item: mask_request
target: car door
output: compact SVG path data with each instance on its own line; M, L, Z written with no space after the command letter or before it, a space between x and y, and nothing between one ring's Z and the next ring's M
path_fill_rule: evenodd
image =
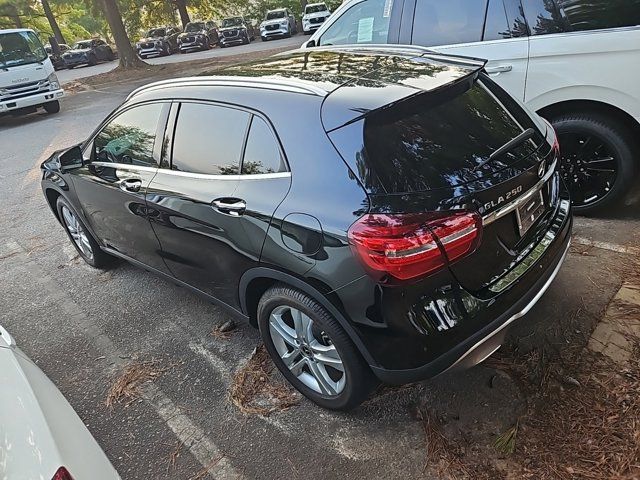
M266 119L249 111L228 106L190 101L175 105L171 117L176 119L173 138L168 142L170 155L170 168L161 168L151 183L147 196L152 225L161 245L163 257L176 278L228 305L238 308L238 283L242 273L259 262L262 245L273 213L288 191L290 178L280 146Z
M438 0L412 0L413 12L403 16L403 23L400 43L407 43L428 47L441 53L474 57L488 59L486 70L494 80L518 99L524 100L529 58L529 40L527 26L521 10L520 0L449 0L445 2ZM405 25L406 19L413 18L412 27Z
M163 272L169 273L159 253L159 244L148 221L145 196L149 184L157 170L163 141L155 141L165 125L170 103L145 103L124 108L110 117L83 148L84 165L73 173L73 185L86 220L100 243L112 251L138 261Z

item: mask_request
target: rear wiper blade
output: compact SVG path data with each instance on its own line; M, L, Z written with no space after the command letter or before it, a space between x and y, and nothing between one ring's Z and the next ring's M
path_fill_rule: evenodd
M502 146L496 150L484 161L479 164L473 169L474 171L482 167L488 163L492 161L506 153L530 139L535 135L535 131L533 128L529 128L516 137L512 139Z

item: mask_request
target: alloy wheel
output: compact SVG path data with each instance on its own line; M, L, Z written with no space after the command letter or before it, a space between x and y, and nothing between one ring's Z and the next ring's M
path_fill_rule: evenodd
M269 326L270 336L281 359L290 371L306 386L316 392L326 396L338 396L345 387L346 377L343 362L334 344L325 332L318 330L311 318L298 309L284 305L274 308L269 317Z
M83 255L91 261L93 258L93 251L87 234L79 221L73 212L65 206L63 205L61 209L65 225L74 242Z
M573 204L577 206L585 206L597 203L610 193L618 176L618 161L607 142L593 134L585 134L574 132L569 132L558 135L561 147L561 155L560 172L570 192Z

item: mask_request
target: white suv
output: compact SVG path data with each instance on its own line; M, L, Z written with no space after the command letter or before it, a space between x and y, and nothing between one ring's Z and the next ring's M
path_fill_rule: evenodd
M502 86L552 123L559 134L563 161L561 169L577 211L592 212L621 198L637 179L636 175L640 161L640 0L349 0L341 5L331 17L302 48L346 44L376 44L393 43L425 46L442 53L489 59L485 70Z
M303 13L302 20L303 30L304 34L310 34L317 30L326 20L330 16L331 12L325 3L311 3L306 5Z

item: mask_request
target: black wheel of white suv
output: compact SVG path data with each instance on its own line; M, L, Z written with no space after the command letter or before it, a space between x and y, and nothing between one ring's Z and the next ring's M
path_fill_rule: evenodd
M60 196L56 203L57 212L61 222L64 227L67 234L78 253L86 263L96 268L102 269L108 267L114 263L116 259L102 250L97 243L76 212L70 204L64 197Z
M620 200L629 189L635 180L638 169L638 162L634 155L636 144L631 134L618 122L609 118L593 114L569 114L553 119L552 123L558 135L561 157L560 172L570 192L575 212L583 214L596 213Z
M275 364L289 382L301 393L321 407L334 410L350 410L365 400L377 383L370 369L338 322L317 302L299 290L283 285L277 285L266 291L259 302L257 312L259 327L263 341Z

